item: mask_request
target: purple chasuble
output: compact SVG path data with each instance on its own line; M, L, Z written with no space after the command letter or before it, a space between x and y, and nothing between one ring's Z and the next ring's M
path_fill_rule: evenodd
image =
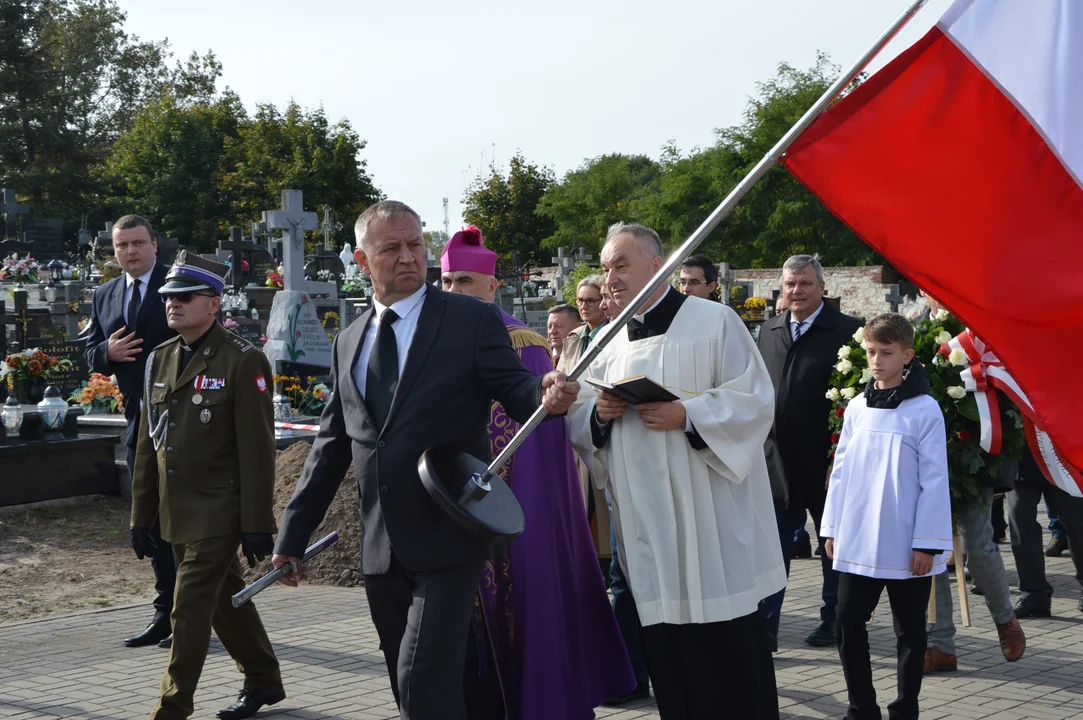
M557 418L540 424L500 472L523 508L526 519L525 532L509 546L506 559L487 562L480 589L480 608L488 633L509 720L590 720L595 717L593 709L608 699L631 692L637 686L619 628L611 607L593 544L566 421ZM541 336L507 313L502 314L522 363L538 376L553 370L549 347ZM493 456L511 440L519 426L494 401L489 427Z

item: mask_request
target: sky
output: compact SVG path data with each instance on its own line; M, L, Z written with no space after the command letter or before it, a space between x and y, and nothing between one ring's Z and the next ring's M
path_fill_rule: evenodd
M669 140L684 152L714 143L714 129L738 124L757 81L769 80L782 61L803 69L813 66L818 49L844 68L853 63L908 5L908 0L551 0L545 3L488 0L371 2L366 0L189 0L181 4L154 0L116 0L127 14L126 31L146 40L168 38L177 58L213 50L225 69L219 85L232 87L250 110L257 102L283 106L292 100L307 108L323 106L331 122L345 118L368 144L361 155L371 176L388 198L402 200L420 212L428 230L443 229L443 197L448 197L451 233L461 226L461 201L472 178L493 161L502 169L516 152L562 175L607 152L657 156ZM921 37L950 5L950 0L931 0L868 68L874 71Z

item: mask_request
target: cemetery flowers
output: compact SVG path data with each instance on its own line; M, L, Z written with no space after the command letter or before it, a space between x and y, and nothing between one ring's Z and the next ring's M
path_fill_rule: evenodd
M276 270L267 270L265 286L268 287L282 289L284 286L284 280L281 266Z
M123 397L119 389L110 378L100 373L93 373L88 381L84 381L82 389L74 391L67 401L80 404L86 413L120 413L124 412Z
M301 385L301 377L276 375L273 378L274 383L281 388L282 394L289 398L291 406L301 415L319 416L332 395L330 390L324 383L316 383L316 377L307 377L307 387Z
M0 266L0 280L13 280L21 282L33 283L37 283L39 280L37 273L37 264L34 258L28 255L20 259L17 253L13 254L5 258Z
M16 381L32 378L40 378L47 380L57 372L67 370L72 367L72 361L45 354L38 347L9 355L0 364L0 378L12 383Z
M932 397L938 402L944 415L947 434L948 462L953 517L957 518L979 501L983 484L1000 477L1004 464L1016 462L1022 457L1025 442L1022 414L1007 397L998 391L998 400L1002 432L1001 452L997 455L988 454L981 448L978 406L974 396L964 388L961 373L966 365L966 358L945 358L941 352L944 342L962 333L966 327L956 318L944 311L930 318L924 318L915 323L915 361L921 362L929 377ZM853 339L840 349L826 396L831 402L829 421L832 443L830 452L832 457L843 426L846 406L872 379L866 356L863 330L858 330Z

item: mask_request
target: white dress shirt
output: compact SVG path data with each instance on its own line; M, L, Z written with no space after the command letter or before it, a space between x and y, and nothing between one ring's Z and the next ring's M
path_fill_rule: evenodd
M135 278L125 273L125 282L126 284L123 299L122 312L127 328L131 327L128 317L128 309L132 294ZM155 267L152 265L151 269L145 274L137 279L140 281L140 299L141 303L140 308L142 308L142 303L147 301L147 288Z
M806 333L814 321L823 310L824 304L821 299L821 303L817 309L807 318L803 321L801 333L802 337ZM793 338L796 327L800 324L793 316L791 311L790 316L790 337Z
M401 376L418 322L428 284L423 284L421 288L412 295L389 306L399 317L392 327L395 335L398 355L398 369ZM373 316L369 323L362 341L362 346L357 362L351 371L362 398L365 398L368 365L383 313L389 308L378 301L373 297Z

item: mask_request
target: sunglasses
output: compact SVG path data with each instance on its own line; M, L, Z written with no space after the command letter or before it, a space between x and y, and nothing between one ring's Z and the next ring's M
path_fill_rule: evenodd
M182 304L187 304L191 302L195 296L209 297L213 298L218 296L210 293L190 292L167 294L161 296L163 303L167 303L171 299Z

